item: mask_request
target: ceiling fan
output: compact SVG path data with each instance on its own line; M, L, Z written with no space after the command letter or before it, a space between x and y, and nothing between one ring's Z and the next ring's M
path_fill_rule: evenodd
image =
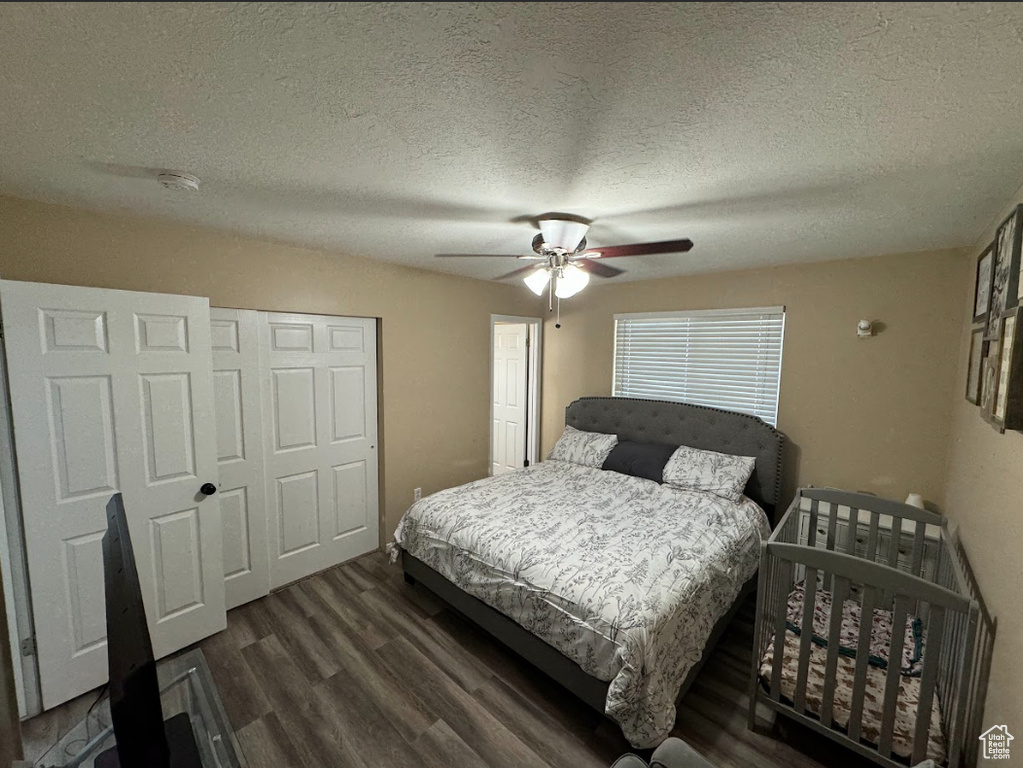
M551 304L555 296L560 300L575 295L588 284L591 274L604 278L612 278L626 271L603 263L603 259L654 254L687 252L694 246L691 240L683 239L587 249L586 234L591 224L590 220L575 215L551 213L537 217L536 224L541 231L532 240L532 249L536 255L464 254L436 254L442 258L464 257L481 258L514 258L537 261L537 264L514 270L495 279L502 280L523 275L525 284L538 296L549 290Z

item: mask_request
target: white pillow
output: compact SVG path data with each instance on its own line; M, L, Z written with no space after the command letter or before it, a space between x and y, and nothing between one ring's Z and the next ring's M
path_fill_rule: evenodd
M616 435L582 431L567 425L562 435L559 439L548 456L548 460L556 460L574 463L600 469L611 451L619 441Z
M664 483L686 490L692 490L711 493L735 501L739 500L755 466L755 458L751 457L737 456L702 450L686 446L680 446L670 457L663 470L663 479Z

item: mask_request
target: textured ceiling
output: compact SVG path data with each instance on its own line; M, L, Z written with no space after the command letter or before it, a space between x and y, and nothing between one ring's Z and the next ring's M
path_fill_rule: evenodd
M513 260L434 260L438 251L525 252L534 231L514 218L556 209L592 217L591 246L689 236L697 245L689 254L620 260L630 278L972 245L1023 181L1023 6L1011 4L280 4L40 4L0 5L0 192L100 209L152 215L478 277L489 277L518 266ZM163 191L152 178L155 168L183 169L202 178L202 191L191 195Z

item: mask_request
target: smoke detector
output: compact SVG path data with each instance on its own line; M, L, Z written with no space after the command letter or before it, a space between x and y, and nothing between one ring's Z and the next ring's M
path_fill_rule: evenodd
M198 191L199 187L200 181L197 177L186 173L172 172L163 172L157 175L157 179L162 186L167 189L177 191Z

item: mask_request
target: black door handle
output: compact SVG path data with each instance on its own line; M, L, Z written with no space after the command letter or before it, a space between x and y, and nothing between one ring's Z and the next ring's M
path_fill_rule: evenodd
M217 491L217 487L212 483L204 483L200 488L200 493L207 496L213 495Z

